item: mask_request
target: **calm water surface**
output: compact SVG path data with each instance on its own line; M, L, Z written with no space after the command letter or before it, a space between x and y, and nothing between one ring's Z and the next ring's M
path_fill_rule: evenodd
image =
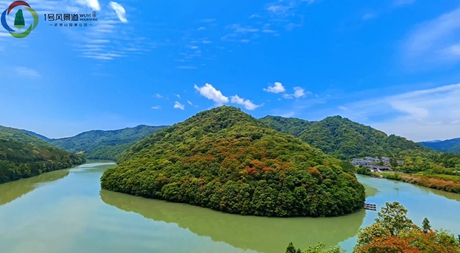
M271 218L231 215L192 206L142 198L101 190L99 180L104 170L115 165L110 163L91 163L69 170L62 170L27 179L0 185L0 253L78 253L105 252L118 253L131 252L212 253L219 252L226 253L255 252L264 253L283 253L288 243L292 241L298 247L306 247L319 241L332 245L338 244L350 251L356 241L356 234L359 228L371 224L376 216L376 212L363 210L347 216L335 218ZM358 176L359 181L366 185L368 203L376 203L379 209L386 201L399 201L409 209L409 217L419 225L424 217L428 217L434 228L445 228L456 234L460 234L460 219L458 215L460 208L460 195L443 192L387 180Z

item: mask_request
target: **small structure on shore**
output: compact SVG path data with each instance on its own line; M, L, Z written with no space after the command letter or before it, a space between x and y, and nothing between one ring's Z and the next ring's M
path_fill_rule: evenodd
M365 203L364 205L364 209L374 211L376 211L376 204L371 204Z

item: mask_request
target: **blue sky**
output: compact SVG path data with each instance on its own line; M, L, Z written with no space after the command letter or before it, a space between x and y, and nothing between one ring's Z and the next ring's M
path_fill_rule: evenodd
M238 106L255 117L276 115L317 121L328 116L340 115L387 132L401 135L416 141L460 137L460 5L457 1L405 0L372 1L336 0L231 0L152 0L148 1L126 0L70 0L60 1L30 0L29 4L40 16L39 26L25 39L15 39L0 27L0 125L27 129L55 138L75 135L83 131L98 129L108 130L135 126L140 124L161 125L177 123L199 112L222 104ZM97 10L97 20L92 27L53 27L42 15L50 13L90 13ZM1 11L9 7L10 1L0 0ZM15 8L8 17L9 24L13 27ZM27 25L32 21L28 12L24 11Z

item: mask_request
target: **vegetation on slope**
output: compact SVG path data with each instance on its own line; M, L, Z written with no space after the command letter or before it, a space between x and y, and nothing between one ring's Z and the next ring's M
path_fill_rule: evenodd
M290 135L281 133L267 127L261 122L233 107L222 106L211 110L202 112L183 122L167 128L136 144L122 155L120 164L104 173L101 179L101 185L104 189L146 197L191 204L231 213L266 216L335 216L350 213L363 207L365 197L364 188L357 180L353 172L353 166L327 155Z
M46 172L67 168L84 163L85 159L82 157L48 145L42 146L38 146L28 143L24 143L3 138L0 138L0 183L3 183L20 179L36 176Z
M74 153L83 151L87 159L101 159L116 160L118 155L127 149L135 143L153 134L159 130L164 128L164 126L151 126L141 125L136 127L107 131L97 130L85 132L72 137L57 139L51 139L50 143L57 147L67 150Z
M387 179L396 180L444 191L458 193L460 193L460 154L456 155L452 154L441 154L430 159L419 157L414 157L411 159L405 159L405 164L393 168L397 173L375 173L364 167L357 168L357 173L360 174L376 177L382 177Z
M280 132L288 133L294 135L295 137L299 137L302 132L307 128L311 126L314 122L312 122L300 119L294 118L287 118L279 116L267 116L258 120L262 122L268 126Z
M397 202L386 203L386 206L382 208L373 224L360 230L358 234L358 240L353 252L356 253L384 253L395 252L430 253L434 252L439 253L460 253L460 235L457 240L455 236L443 230L432 230L429 220L425 218L422 223L422 227L416 226L407 216L407 211L402 205ZM326 250L324 245L320 243L314 247L310 247L303 251L296 249L291 242L286 249L286 253L341 253L345 251L339 247L333 247Z
M341 159L346 160L357 157L363 157L368 156L379 157L383 156L390 157L410 157L418 155L425 156L438 154L436 152L424 147L419 144L398 136L392 135L388 135L383 132L339 116L328 117L323 120L315 122L304 121L303 126L303 131L301 127L293 128L274 128L293 135L326 153ZM270 126L276 126L277 122L287 122L288 125L302 126L301 120L299 119L276 117L266 117L259 120Z
M26 131L8 127L0 126L0 138L20 142L26 144L30 144L36 146L52 146L44 140L28 133Z
M429 142L421 142L420 144L426 147L437 150L443 152L449 153L460 154L460 138L457 138L453 139L441 141Z

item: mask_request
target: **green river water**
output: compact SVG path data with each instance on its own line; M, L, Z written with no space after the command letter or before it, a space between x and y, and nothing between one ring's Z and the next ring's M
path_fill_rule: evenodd
M243 252L262 253L284 253L288 243L292 242L298 247L304 248L319 241L332 245L338 244L351 253L359 228L371 224L378 212L362 210L356 213L342 217L330 218L267 218L226 214L194 206L147 199L101 190L99 180L104 170L115 165L111 163L89 163L76 168L48 173L32 178L0 185L0 253L106 253L145 253L149 252L188 253L239 253ZM443 228L460 235L460 194L453 194L429 189L395 181L358 176L359 181L366 186L367 196L366 202L377 204L378 209L388 201L400 201L409 211L408 216L415 222L420 225L424 217L429 217L434 229Z

